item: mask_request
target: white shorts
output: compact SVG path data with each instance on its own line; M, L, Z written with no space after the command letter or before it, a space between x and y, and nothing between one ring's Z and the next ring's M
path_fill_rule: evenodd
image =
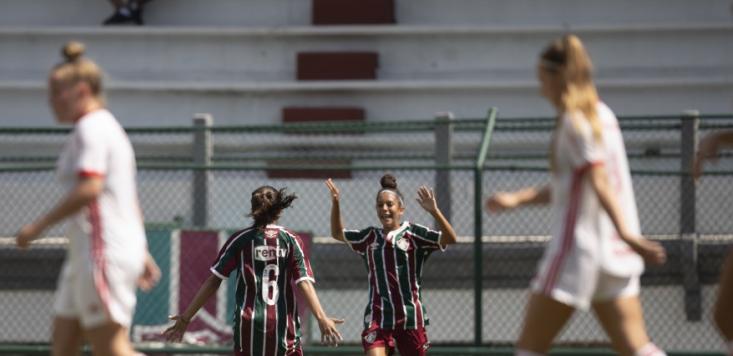
M98 268L92 268L90 263L84 264L84 267L77 267L66 260L59 278L54 305L55 316L78 319L84 329L101 326L109 322L114 322L128 328L130 327L136 302L136 296L137 280L143 269L142 263L114 262L109 261Z
M638 296L640 291L640 280L639 275L619 277L597 270L578 273L559 273L552 284L548 285L542 277L542 272L532 281L531 290L536 293L545 295L561 303L587 311L592 303L608 301L626 297Z

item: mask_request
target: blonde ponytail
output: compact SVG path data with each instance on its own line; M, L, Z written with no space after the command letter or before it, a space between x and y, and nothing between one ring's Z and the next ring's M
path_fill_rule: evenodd
M51 78L65 85L72 85L81 82L87 83L89 86L93 95L104 104L102 81L102 70L92 61L83 57L85 50L85 46L81 42L75 41L70 41L63 46L61 50L63 61L55 66L51 72Z
M589 56L580 39L576 35L568 34L554 41L540 54L540 69L550 73L557 81L559 92L559 104L563 113L571 114L579 111L588 122L592 130L593 136L596 141L600 141L602 137L602 127L597 112L598 94L592 79L593 67ZM555 171L554 154L557 134L554 132L550 152L550 170Z
M566 112L571 112L580 111L588 121L592 129L593 135L596 140L601 140L601 124L597 114L598 93L592 80L592 73L593 67L589 56L582 43L578 37L574 35L567 35L563 37L563 41L566 52L566 62L563 73L566 85L566 89L561 98Z

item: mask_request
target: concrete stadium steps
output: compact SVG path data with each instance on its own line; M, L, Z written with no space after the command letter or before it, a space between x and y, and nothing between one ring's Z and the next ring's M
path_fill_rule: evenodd
M505 27L361 26L345 27L320 27L237 29L215 28L62 28L0 29L0 69L5 80L44 80L50 67L60 61L59 48L69 39L78 39L86 43L88 55L103 67L111 80L216 81L239 83L296 80L296 57L299 52L365 51L376 52L379 57L378 78L392 80L482 80L495 81L534 80L538 52L552 39L564 33L560 27ZM664 77L676 78L733 77L733 66L729 59L733 57L733 24L719 25L696 24L686 25L583 27L576 31L586 42L596 67L598 78L633 79Z
M395 0L395 15L398 24L464 25L469 24L492 25L561 25L572 26L592 24L646 24L655 23L722 22L727 23L731 21L730 0L691 1L687 0L620 0L616 1L598 0L450 0ZM311 24L311 0L153 0L146 8L145 20L149 26L302 26ZM111 7L106 1L94 0L4 0L3 7L14 11L0 11L0 26L72 26L97 25L111 13Z
M223 84L219 82L113 82L108 85L107 95L110 108L125 126L189 125L194 112L208 112L214 114L215 125L271 124L280 122L282 108L286 106L362 106L370 120L395 120L432 118L436 112L453 111L457 117L484 117L489 106L497 106L504 117L528 116L552 116L552 109L539 95L536 81L507 82L427 81L380 81L336 82ZM704 113L729 112L733 107L733 81L727 79L694 81L688 78L679 81L663 79L631 81L603 80L598 82L601 97L620 115L643 114L676 114L688 109L698 109ZM5 126L47 126L53 122L47 104L45 81L27 82L0 82L0 107L4 107L2 115Z
M235 27L248 26L303 26L310 25L311 5L310 0L154 0L145 7L144 18L146 26L231 26ZM107 0L4 0L3 7L14 11L0 11L0 26L98 26L114 10Z

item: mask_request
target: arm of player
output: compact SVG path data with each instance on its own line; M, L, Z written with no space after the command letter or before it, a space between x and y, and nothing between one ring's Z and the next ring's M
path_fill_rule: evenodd
M417 200L421 207L433 216L433 217L437 222L441 231L441 235L439 244L444 247L447 245L456 243L457 237L455 232L451 224L447 220L438 207L433 190L424 185L418 188L418 196Z
M551 189L549 184L539 187L529 187L513 192L498 192L489 197L485 203L485 209L490 212L495 213L516 208L523 205L542 204L546 204L550 202L551 194Z
M343 225L340 213L340 203L339 205L340 192L331 179L329 178L325 183L329 190L331 194L332 205L331 210L331 217L330 221L331 229L331 234L333 238L341 242L345 242L345 238L343 230Z
M96 199L102 193L104 185L104 178L97 176L91 176L89 177L80 177L78 182L72 190L50 211L33 223L23 226L19 231L16 238L16 244L21 248L27 248L31 242L39 237L45 230L77 212L85 206Z
M146 259L145 259L143 272L138 279L138 285L142 290L147 292L151 289L157 284L160 279L161 275L160 269L152 256L148 251L146 254Z
M662 245L657 242L648 240L643 237L630 233L625 225L625 221L621 213L621 209L615 196L609 187L608 178L604 165L592 165L590 169L590 178L592 186L603 208L609 216L613 223L621 239L627 243L633 250L643 257L645 261L654 264L663 264L666 259L666 253Z
M695 159L693 162L693 177L698 180L702 172L702 166L705 160L714 159L722 147L733 147L733 129L720 132L714 133L707 136L700 141Z
M336 327L336 324L342 324L343 320L328 317L323 310L314 288L311 282L307 280L303 280L297 284L297 285L310 309L317 320L321 334L321 343L328 345L337 346L340 341L342 341L342 336Z
M191 320L202 306L206 303L211 296L215 294L221 285L222 279L212 274L207 279L202 285L189 305L181 315L169 316L170 320L174 321L174 325L165 330L163 334L168 341L175 342L180 342L187 327Z

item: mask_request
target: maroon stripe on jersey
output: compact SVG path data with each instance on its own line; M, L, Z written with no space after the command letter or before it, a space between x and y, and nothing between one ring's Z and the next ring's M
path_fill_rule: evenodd
M225 256L227 251L230 249L231 245L244 236L253 229L251 228L242 231L231 236L227 242L225 243L224 247L219 250L217 259L214 265L217 265L221 259ZM233 258L228 261L226 265L222 266L224 270L228 271L232 271L236 269L238 265L236 264L240 262Z
M285 303L286 307L286 326L285 345L288 352L295 347L296 334L295 325L295 312L294 299L295 301L294 293L291 282L291 278L289 269L285 269L285 295L286 299Z
M376 274L375 276L376 270L374 266L375 262L373 254L374 254L374 250L367 248L367 253L369 269L368 273L369 277L370 290L372 291L371 300L370 311L371 317L371 321L381 326L383 325L382 314L382 300L379 295L378 290L378 284Z
M271 272L268 276L262 275L263 283L262 287L266 297L263 301L265 305L265 317L264 321L265 331L263 337L263 346L264 356L276 356L278 335L277 324L277 290L278 286L277 281L279 270L277 266L279 259L279 255L277 252L274 259L275 271L275 289L270 288L269 285L264 285L264 279L271 283ZM273 238L268 238L265 233L265 245L278 251L279 243L279 238L277 233ZM276 302L272 305L268 304L268 300L273 300ZM272 261L267 261L267 265L273 265Z
M393 307L394 319L393 328L398 329L403 327L406 320L406 316L401 289L398 270L396 264L396 257L397 249L394 243L397 236L393 236L391 242L387 241L383 250L384 263L387 276L387 281L390 297ZM386 244L391 244L391 248L390 246Z
M409 240L411 247L410 253L408 255L408 271L410 278L410 286L412 302L415 307L415 324L416 328L423 327L424 319L421 302L419 298L419 286L417 280L416 261L415 254L417 250L417 245L411 240Z
M110 301L109 290L106 273L106 263L104 249L104 242L102 232L102 226L98 201L94 200L88 204L89 222L91 226L91 230L92 260L95 267L93 271L94 284L101 300L106 314L110 315L109 305Z
M241 307L240 328L240 349L250 351L253 344L253 328L255 308L255 300L257 291L255 274L254 269L254 260L253 256L254 250L254 240L251 240L248 246L242 249L241 255L242 265L242 275L245 287L245 292L243 304Z
M565 259L567 254L571 247L573 241L578 210L580 203L580 196L582 185L582 178L590 166L589 164L575 170L572 177L571 186L570 202L566 213L560 251L556 255L551 265L545 281L545 285L542 292L549 297L557 279L559 270Z

